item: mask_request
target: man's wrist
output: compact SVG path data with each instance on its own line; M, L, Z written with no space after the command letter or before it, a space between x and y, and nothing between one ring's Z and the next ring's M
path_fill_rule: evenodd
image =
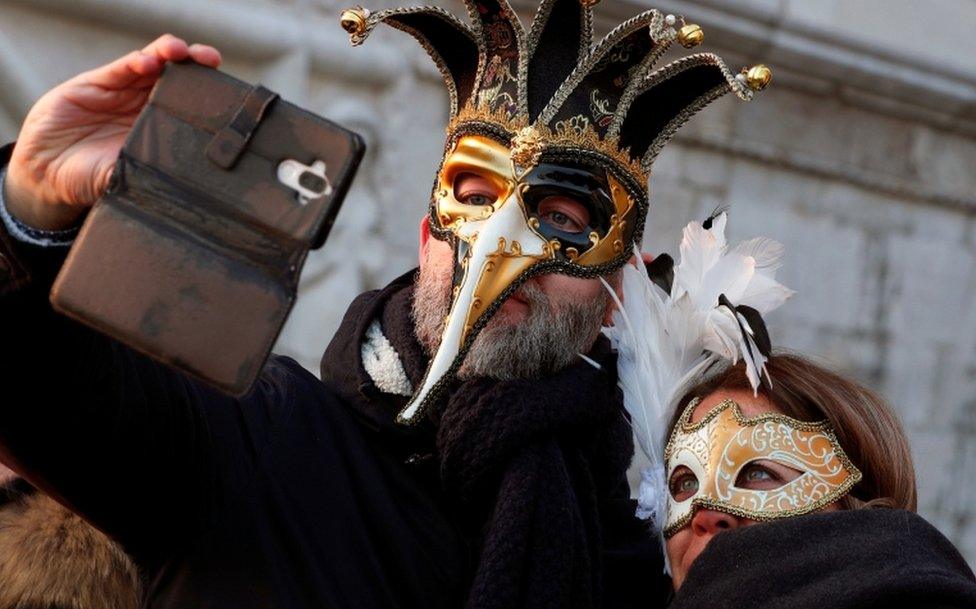
M45 222L40 223L18 209L18 204L23 202L21 198L18 202L16 188L9 188L9 181L6 168L0 166L0 220L12 237L19 241L44 247L61 246L70 246L77 234L79 221L77 215L71 216L66 215L59 219L47 218ZM61 225L69 228L60 229Z
M76 226L83 211L74 206L62 205L45 205L42 213L38 213L38 207L30 204L30 197L17 185L15 180L10 177L9 168L0 169L0 197L8 213L21 224L35 230L47 232L60 232L72 229Z

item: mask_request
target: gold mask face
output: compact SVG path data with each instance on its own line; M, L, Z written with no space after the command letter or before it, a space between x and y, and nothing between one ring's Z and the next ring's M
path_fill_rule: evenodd
M804 422L776 413L764 413L751 418L744 417L738 404L730 399L724 400L695 423L690 423L692 413L701 400L696 398L686 407L673 432L665 450L667 480L671 481L675 469L686 466L697 481L697 487L676 499L673 493L669 494L667 519L663 534L669 538L689 523L697 509L711 509L750 519L762 521L801 515L815 511L840 499L861 479L861 473L851 464L826 421L814 423ZM737 486L742 469L758 460L774 461L801 473L798 477L778 487L759 490Z
M430 222L435 235L453 238L455 249L454 297L439 349L435 354L422 384L400 416L401 423L413 420L427 399L458 368L475 335L505 299L530 275L541 272L560 272L582 277L595 277L610 271L614 262L621 262L633 239L636 216L641 211L621 184L604 170L565 163L538 163L526 168L517 167L510 148L487 136L467 135L459 138L444 160L434 192ZM491 197L480 196L476 205L469 197L458 198L456 182L461 175L473 175L488 181L493 187ZM560 211L552 211L553 200L571 204L578 213L571 229L567 223L553 220Z

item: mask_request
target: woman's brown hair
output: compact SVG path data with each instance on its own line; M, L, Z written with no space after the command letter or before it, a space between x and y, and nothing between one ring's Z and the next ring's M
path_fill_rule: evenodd
M772 380L771 384L764 379L757 392L784 414L799 420L811 422L825 419L829 421L841 446L851 461L862 473L862 480L840 502L841 508L888 507L915 511L917 507L916 481L909 443L895 413L880 395L854 381L796 354L778 352L769 358L766 368ZM745 373L744 362L731 366L725 366L690 388L679 402L669 428L673 429L681 413L694 397L704 398L718 391L753 391Z

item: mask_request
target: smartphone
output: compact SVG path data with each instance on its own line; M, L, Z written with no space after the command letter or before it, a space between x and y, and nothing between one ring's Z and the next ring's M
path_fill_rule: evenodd
M161 362L236 396L246 394L260 373L294 303L300 274L309 250L323 246L364 153L364 142L357 134L286 101L264 87L250 85L217 70L192 63L168 64L121 150L108 191L92 208L51 291L51 301L55 309Z

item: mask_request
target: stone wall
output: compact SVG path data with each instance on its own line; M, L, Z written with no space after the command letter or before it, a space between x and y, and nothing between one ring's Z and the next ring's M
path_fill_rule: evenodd
M968 482L976 473L976 306L976 146L976 40L969 35L976 20L976 4L966 0L900 1L784 0L608 0L596 7L602 31L651 5L701 23L706 33L705 49L722 53L733 67L764 61L774 68L774 85L747 105L726 97L701 113L657 160L652 181L652 208L645 250L675 252L682 225L724 205L731 206L730 236L734 241L762 233L785 242L789 251L781 279L800 294L769 320L775 343L819 357L887 394L911 435L921 490L920 512L936 523L976 565L976 492ZM165 31L218 45L225 52L227 72L274 87L289 99L363 132L371 148L327 247L311 256L302 281L301 297L276 349L314 369L348 302L360 292L379 286L416 264L416 234L441 149L447 101L436 72L412 42L399 32L377 30L365 46L352 50L336 24L337 3L330 0L3 0L0 4L0 139L10 140L32 100L60 80L137 47ZM528 15L533 0L515 2ZM441 2L461 14L459 2Z

